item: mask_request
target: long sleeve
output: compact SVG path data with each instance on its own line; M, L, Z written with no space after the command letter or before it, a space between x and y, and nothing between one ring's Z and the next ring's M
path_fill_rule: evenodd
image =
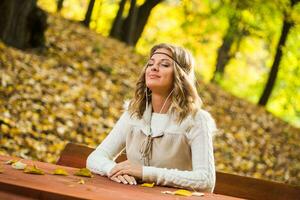
M112 130L109 134L97 148L89 155L87 159L86 166L89 169L94 173L95 173L99 174L103 176L105 175L107 176L110 171L116 164L113 160L124 148L126 144L126 136L128 132L129 130L130 132L130 125L127 123L130 117L127 111L123 113L123 114L117 122L113 129Z
M143 166L143 181L152 182L156 182L156 184L194 189L200 191L213 192L214 187L215 183L215 171L213 151L213 134L216 130L215 122L208 112L201 110L196 123L193 127L188 134L186 134L188 140L191 148L192 156L192 163L193 171L183 171L175 169L171 169Z

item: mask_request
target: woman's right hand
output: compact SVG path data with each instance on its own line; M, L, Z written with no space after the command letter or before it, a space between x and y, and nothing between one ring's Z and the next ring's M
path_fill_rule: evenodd
M125 175L119 175L116 177L110 177L110 179L116 182L125 184L136 185L137 183L134 177L129 175L123 174Z

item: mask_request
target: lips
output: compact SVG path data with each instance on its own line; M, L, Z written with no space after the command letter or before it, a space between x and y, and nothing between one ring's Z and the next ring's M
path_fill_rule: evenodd
M149 78L153 79L156 78L160 78L160 76L155 74L149 74L149 76L148 74Z

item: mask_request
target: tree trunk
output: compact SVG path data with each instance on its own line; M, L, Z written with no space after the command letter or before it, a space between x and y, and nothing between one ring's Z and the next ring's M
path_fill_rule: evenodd
M112 27L110 31L110 37L113 37L117 39L120 39L120 35L123 22L123 18L122 17L124 11L125 3L126 5L126 0L121 0L119 4L119 8L116 16L113 23Z
M259 100L258 104L264 106L266 105L268 101L274 86L277 76L281 59L282 57L282 46L283 48L285 44L290 30L293 25L286 17L284 18L283 27L281 33L280 39L276 49L276 52L274 60L272 65L271 70L269 74L268 80L265 87L263 92Z
M2 0L0 3L0 9L1 15L0 22L0 37L6 44L22 49L41 46L44 44L44 32L46 28L46 14L40 9L36 5L36 0Z
M136 28L137 20L137 13L136 0L131 0L131 3L129 12L128 17L129 21L129 25L127 30L128 30L126 34L126 38L125 39L126 43L132 46L133 46L133 41L134 33Z
M131 0L131 4L129 13L125 19L119 19L117 20L121 23L120 27L122 27L117 32L114 25L113 26L111 33L117 33L113 35L112 34L110 35L130 45L135 46L142 33L150 15L152 9L158 4L164 0L146 0L140 7L136 7L136 0ZM120 8L122 8L121 5L122 1L117 15L117 16L114 21L115 25L117 18L117 17L121 17L121 13L120 15L119 12L123 12Z
M226 33L223 38L223 42L218 51L216 66L211 82L216 82L222 78L224 74L226 65L227 65L232 56L230 53L231 48L234 42L234 38L235 38L238 32L238 17L235 15L233 15L229 20L229 26Z
M147 22L153 8L161 2L164 0L146 0L144 4L140 6L140 7L138 10L138 14L137 18L138 18L135 32L133 41L133 45L135 46L141 36Z
M63 4L64 0L57 0L57 12L60 12L63 6Z
M128 44L128 38L129 40L131 36L129 35L130 29L131 26L131 29L135 27L136 25L130 23L133 23L133 18L136 14L136 2L135 0L131 0L130 3L130 8L127 16L124 20L120 34L121 41L122 41Z
M86 13L85 18L83 22L83 23L86 27L90 27L89 26L91 20L91 17L95 2L95 0L90 0L88 7L88 9Z

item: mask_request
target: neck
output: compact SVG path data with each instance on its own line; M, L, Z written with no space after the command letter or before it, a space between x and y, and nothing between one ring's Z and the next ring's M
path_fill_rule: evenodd
M152 91L152 104L153 112L158 113L167 113L168 110L171 104L171 98L170 96L167 100L167 98L170 93L169 93L165 95L159 94L157 93L153 93Z

